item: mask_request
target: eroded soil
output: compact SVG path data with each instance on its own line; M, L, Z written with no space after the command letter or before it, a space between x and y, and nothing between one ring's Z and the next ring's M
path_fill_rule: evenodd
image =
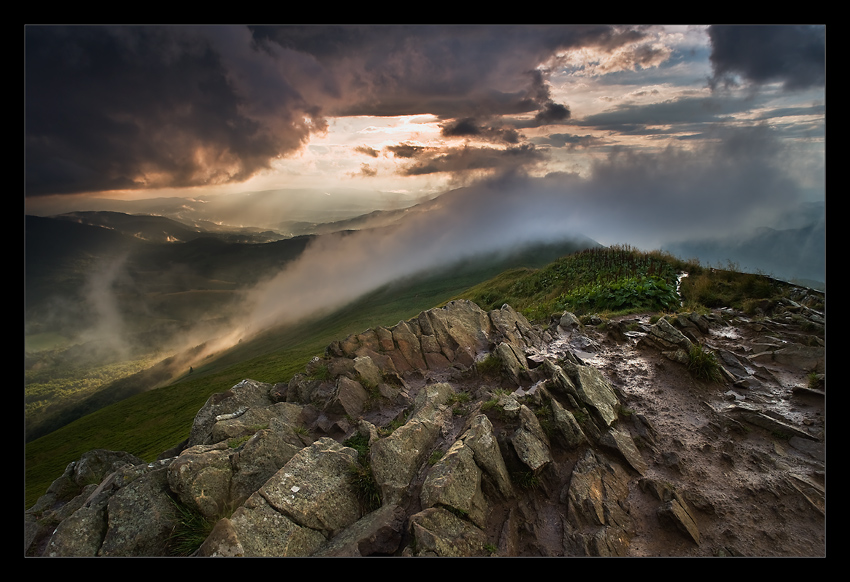
M646 477L669 482L684 495L693 508L700 535L699 546L678 531L660 529L656 512L658 501L641 491L636 478L631 484L631 514L637 521L637 531L630 543L631 556L825 556L825 395L806 391L809 370L762 360L747 367L754 375L750 386L700 381L691 377L681 364L671 361L656 350L637 347L640 331L618 343L605 333L586 328L573 334L572 342L589 343L581 353L585 362L601 370L619 393L627 409L646 418L655 430L655 443L641 449L649 465ZM765 342L800 340L799 331L725 312L726 326L714 326L699 341L713 350L724 349L744 357L759 352ZM811 440L733 420L724 412L741 401L810 434ZM648 327L649 316L631 316L619 319Z
M752 376L747 380L713 382L694 379L683 364L670 360L657 349L638 343L651 324L650 314L619 317L611 321L633 329L624 335L589 326L569 331L549 329L555 336L545 355L556 360L568 350L603 373L615 389L623 405L619 425L631 433L649 467L643 476L630 469L628 509L635 526L627 554L636 557L712 556L793 557L825 557L825 390L807 391L809 369L751 358L754 354L783 345L817 343L798 328L767 320L754 321L727 310L716 310L713 326L697 340L713 351L726 350L739 356ZM500 556L572 556L565 548L565 507L563 497L580 452L553 448L553 461L533 491L491 506L487 536ZM699 530L699 543L659 518L660 501L641 487L643 477L670 484L687 500ZM461 374L428 371L418 378L407 377L411 395L427 383L449 381L457 391L468 392L479 407L497 388L513 390L516 386ZM737 405L748 405L802 432L794 436L741 421L727 411ZM469 410L460 410L453 426L442 435L445 449L465 430ZM384 410L369 420L383 426L400 410ZM412 486L411 505L415 505L426 470ZM498 415L488 414L498 434L502 428ZM409 515L421 508L408 507ZM517 394L532 389L525 385ZM641 425L652 428L647 434Z

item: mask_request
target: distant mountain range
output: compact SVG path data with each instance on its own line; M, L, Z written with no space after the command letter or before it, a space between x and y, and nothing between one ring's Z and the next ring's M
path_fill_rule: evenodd
M114 212L123 214L167 217L186 225L199 228L206 232L233 232L242 228L247 232L275 231L284 236L307 234L312 226L360 217L379 209L391 211L404 209L423 201L405 194L344 188L326 190L306 189L285 189L216 195L200 198L165 197L136 200L119 200L94 198L86 201L84 209L80 207L80 202L69 199L67 205L60 204L49 215L77 214L82 210L88 212Z
M664 249L681 258L698 258L702 264L726 266L729 261L737 266L739 270L749 272L761 272L783 280L792 281L818 288L824 288L826 277L826 241L825 222L822 217L803 226L792 228L776 228L760 227L749 235L735 238L682 241L674 244L665 245Z

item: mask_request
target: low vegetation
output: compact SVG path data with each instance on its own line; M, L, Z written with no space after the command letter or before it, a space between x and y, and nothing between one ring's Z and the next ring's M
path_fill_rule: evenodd
M692 262L682 261L660 251L644 252L628 246L589 249L563 257L540 269L515 269L470 289L457 297L472 300L485 310L498 308L507 302L531 320L538 321L547 319L552 313L567 310L579 315L597 312L623 313L639 310L664 310L677 308L681 302L676 290L678 274L699 267Z
M326 317L239 344L226 354L198 365L173 384L131 396L89 414L25 445L25 507L30 507L67 465L88 450L99 448L127 451L148 461L187 438L194 416L211 394L225 391L245 378L271 383L288 381L295 373L303 372L308 362L334 340L379 325L390 325L454 298L469 298L487 311L508 303L533 321L548 321L552 314L568 310L578 314L647 311L673 311L683 308L675 291L679 273L687 272L680 285L684 309L695 310L723 305L756 311L782 296L782 286L764 276L704 267L695 261L682 261L662 252L644 252L628 247L613 247L575 252L540 268L514 268L493 276L492 272L465 270L386 286ZM493 356L477 364L478 372L484 376L500 374L501 362ZM497 409L496 400L486 403L483 409ZM35 373L28 380L35 390ZM459 409L466 403L454 402ZM35 391L29 397L36 402Z
M351 484L358 498L363 514L368 513L381 506L381 496L380 489L374 478L369 461L369 448L368 435L356 434L342 443L356 450L359 458L349 468L349 476Z
M696 259L682 260L662 251L642 251L627 245L589 249L565 256L540 269L512 269L469 289L453 298L472 300L485 310L497 309L507 302L533 322L547 322L554 313L569 311L582 318L595 314L611 316L640 312L700 311L725 305L751 314L770 308L785 292L788 287L763 274L738 272L735 263L728 263L725 268L703 266Z
M721 379L720 366L716 359L714 353L698 344L693 344L688 353L688 359L687 368L692 375L699 379L718 383Z
M767 305L781 295L781 285L762 274L745 273L737 272L735 264L729 264L726 269L703 269L682 280L681 293L686 299L686 307L693 308L699 307L712 308L726 306L752 314L759 305Z
M186 557L194 554L210 534L218 519L211 519L204 516L199 512L188 507L176 500L172 500L177 517L176 524L167 541L169 555L177 557Z

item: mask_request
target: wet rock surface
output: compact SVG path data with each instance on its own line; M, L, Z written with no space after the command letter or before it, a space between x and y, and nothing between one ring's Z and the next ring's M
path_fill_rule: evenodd
M335 342L287 384L269 385L246 379L225 393L213 395L197 416L189 441L157 464L145 465L129 455L97 453L72 464L24 519L27 555L170 555L183 509L203 515L212 528L195 556L489 556L825 556L825 358L822 314L799 303L778 306L758 318L723 309L704 314L677 314L654 322L648 313L583 325L572 314L557 314L548 328L535 327L509 306L486 313L470 302L457 301L388 328L376 328ZM693 344L712 352L722 367L718 381L698 380L688 371L685 354ZM121 499L136 499L138 515Z

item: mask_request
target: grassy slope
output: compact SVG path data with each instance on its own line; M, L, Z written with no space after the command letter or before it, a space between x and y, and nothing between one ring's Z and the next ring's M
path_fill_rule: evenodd
M26 449L26 507L30 507L71 460L96 447L127 451L149 460L187 438L194 416L212 393L225 391L246 377L269 383L287 381L332 341L377 325L389 326L453 298L466 297L487 310L506 301L532 316L572 307L569 302L578 300L591 309L608 302L596 289L615 288L617 283L649 272L671 274L683 268L691 273L681 284L687 310L726 304L746 312L758 302L771 301L784 293L784 286L763 276L704 268L693 262L686 263L661 253L643 253L625 248L575 254L549 263L555 257L538 253L536 268L512 268L502 271L506 263L492 263L486 268L475 268L473 262L449 272L387 286L319 320L274 333L236 347L230 353L196 369L179 383L138 395L98 411L29 444ZM644 297L627 293L628 305L620 311L648 311ZM597 305L585 301L589 297L603 302Z
M86 451L97 448L127 451L149 461L188 437L194 416L211 394L224 391L245 378L271 383L286 381L295 373L303 371L309 359L322 353L330 342L378 325L391 325L414 316L421 311L441 304L468 288L495 275L511 263L541 266L567 251L563 245L536 250L532 253L513 257L507 263L495 261L483 267L471 261L450 271L388 285L334 313L311 322L273 333L239 345L230 352L204 366L197 366L191 375L172 385L136 395L92 413L26 445L25 456L25 507L30 507L70 462L76 460Z

